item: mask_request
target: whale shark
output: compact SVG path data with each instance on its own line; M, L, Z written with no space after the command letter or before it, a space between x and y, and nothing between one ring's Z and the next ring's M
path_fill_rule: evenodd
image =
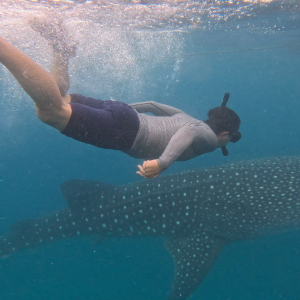
M200 284L213 265L223 247L228 243L259 238L269 235L299 229L300 219L300 156L292 156L236 162L224 165L186 171L171 175L161 176L155 179L119 186L115 186L95 181L76 179L66 181L61 186L61 190L68 203L68 207L40 218L22 221L13 225L10 231L0 236L0 256L5 256L49 242L88 235L96 236L102 239L117 238L155 237L164 238L164 245L174 259L174 279L168 300L187 299Z

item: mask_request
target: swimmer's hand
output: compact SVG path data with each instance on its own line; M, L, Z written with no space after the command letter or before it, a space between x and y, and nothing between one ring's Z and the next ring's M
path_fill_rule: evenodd
M136 173L145 178L151 179L157 177L162 172L157 161L158 160L147 160L149 161L144 161L143 166L139 165L138 166L138 167L140 171L137 171Z

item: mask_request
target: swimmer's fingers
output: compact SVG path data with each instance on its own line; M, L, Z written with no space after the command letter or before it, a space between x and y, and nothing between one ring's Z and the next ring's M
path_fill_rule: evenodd
M136 173L141 176L145 178L147 178L147 176L145 172L145 171L141 165L138 165L138 167L140 171L137 171Z
M141 176L146 179L152 179L158 176L160 175L154 175L156 176L150 175L145 175L143 174L139 171L138 171L135 173Z
M148 161L144 161L143 164L143 169L146 170L147 164Z
M140 172L138 171L135 173L139 175L142 177L147 179L149 177L147 177Z
M160 174L155 175L151 174L147 174L144 168L145 167L143 167L140 165L138 165L138 167L140 171L137 171L136 173L144 178L151 179L156 177ZM145 166L145 163L147 162L144 162L143 166Z
M143 165L143 169L145 172L147 176L147 178L153 178L157 177L161 173L161 169L160 168L157 160L147 160L149 161L145 161Z
M140 165L138 165L138 167L140 171L143 175L146 175L146 173L144 169L145 168Z

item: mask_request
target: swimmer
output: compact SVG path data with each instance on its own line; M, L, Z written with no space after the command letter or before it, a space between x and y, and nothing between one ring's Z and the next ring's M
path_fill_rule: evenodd
M76 55L76 44L71 39L66 29L60 21L54 20L46 21L42 19L34 18L29 23L32 29L38 32L48 41L53 51L53 59L50 73L29 58L6 40L0 37L0 61L12 74L35 103L37 117L43 122L59 131L66 136L97 147L122 151L133 157L145 160L143 165L138 165L137 175L150 179L156 177L169 167L175 161L185 161L215 150L217 148L222 148L223 154L227 155L226 145L230 142L236 142L242 135L238 132L240 125L240 119L234 111L226 107L226 103L229 97L221 107L216 107L208 111L209 120L201 121L190 116L179 109L152 101L128 105L124 102L108 100L98 100L78 94L67 94L70 84L68 68L69 59ZM152 116L145 113L152 113Z

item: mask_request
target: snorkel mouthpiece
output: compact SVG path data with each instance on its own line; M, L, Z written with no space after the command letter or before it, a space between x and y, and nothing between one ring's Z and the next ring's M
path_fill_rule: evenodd
M228 156L229 153L227 147L225 146L223 146L221 147L222 153L224 156Z

